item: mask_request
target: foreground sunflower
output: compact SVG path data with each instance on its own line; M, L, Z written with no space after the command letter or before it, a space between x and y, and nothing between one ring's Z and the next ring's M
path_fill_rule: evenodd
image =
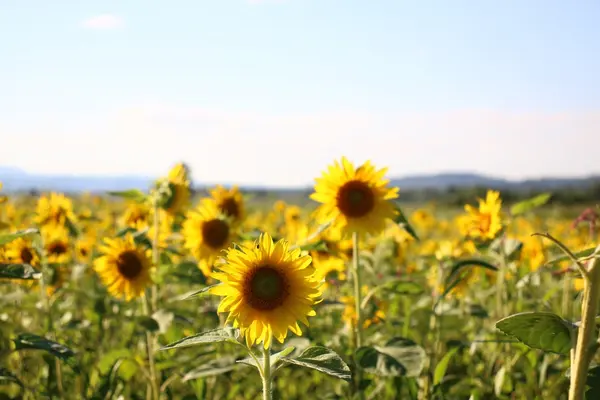
M183 224L182 232L184 239L184 247L190 251L190 252L198 262L200 268L205 276L211 276L213 265L223 250L232 245L233 235L233 230L227 218L222 215L216 202L210 198L205 198L200 203L196 209L189 211Z
M152 282L150 271L151 267L151 263L149 251L136 245L131 235L128 235L123 238L110 239L106 238L103 245L98 248L103 255L94 261L94 268L111 295L118 297L124 297L127 301L140 296L144 293L144 289Z
M223 214L230 218L234 223L238 223L244 220L245 214L245 209L243 197L237 186L233 187L229 190L220 185L219 185L210 191L210 195L215 201L218 207Z
M232 321L234 326L239 328L248 346L262 343L265 349L270 348L273 336L282 344L289 330L298 335L302 334L298 321L308 326L307 316L317 315L312 307L320 301L321 292L320 283L314 275L314 270L311 266L311 257L307 255L302 256L300 249L291 250L288 242L283 239L275 243L269 234L263 233L254 243L253 247L232 248L227 251L224 262L219 266L220 272L214 272L213 277L223 282L210 290L212 294L223 296L217 312L228 312L227 322Z
M355 232L362 236L366 234L377 234L385 229L387 220L396 217L396 207L389 201L398 197L398 188L387 188L389 181L383 178L387 169L376 170L374 166L368 161L357 168L343 156L341 163L336 161L321 177L316 179L315 192L309 197L322 204L317 210L315 215L318 222L322 224L327 223L333 220L333 227L341 230L345 236Z
M465 205L466 215L460 217L459 222L460 227L463 234L469 237L484 240L494 239L502 229L501 215L500 217L502 203L500 197L500 192L489 190L486 195L486 200L478 199L479 204L478 209L470 205Z

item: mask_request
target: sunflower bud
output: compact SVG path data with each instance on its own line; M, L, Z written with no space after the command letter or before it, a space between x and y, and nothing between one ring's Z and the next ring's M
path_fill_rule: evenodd
M175 200L176 194L176 190L175 185L166 179L162 179L157 182L155 186L155 190L153 192L153 196L158 206L166 210L169 209Z

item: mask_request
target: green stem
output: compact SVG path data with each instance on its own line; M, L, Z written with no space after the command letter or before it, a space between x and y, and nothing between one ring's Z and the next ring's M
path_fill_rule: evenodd
M54 330L53 319L52 305L50 297L47 292L46 279L52 272L50 269L45 251L45 244L42 236L39 234L39 251L41 260L42 277L40 280L40 287L44 301L47 315L47 331L51 340L57 340L57 338ZM55 369L57 389L60 398L64 397L64 393L62 379L62 371L60 361L55 357ZM54 271L54 274L59 273L58 271Z
M361 289L362 284L361 279L361 273L359 259L359 239L358 235L355 231L352 237L353 245L352 252L353 256L352 261L352 268L354 287L355 310L356 314L355 339L355 350L363 346L363 334L362 336L363 323ZM356 374L356 390L359 395L359 399L364 399L364 394L359 388L362 377L360 369L355 362Z
M272 386L271 367L270 348L263 348L263 368L262 372L263 394L263 400L272 400Z
M150 332L146 332L146 344L152 395L151 399L160 400L160 386L156 372L154 356L154 348L155 336ZM152 259L154 268L158 268L160 258L159 239L159 234L160 222L158 201L154 200L153 202L154 214L154 233L152 241ZM144 311L147 316L151 316L157 309L157 288L155 284L152 284L150 290L146 290L146 298L144 302Z
M583 400L585 391L587 374L591 358L588 354L592 338L594 334L596 313L600 296L600 267L597 263L597 258L593 258L589 263L587 271L587 276L584 276L584 288L582 304L582 319L576 346L573 364L571 367L571 379L568 400ZM596 250L596 256L600 250L600 245Z

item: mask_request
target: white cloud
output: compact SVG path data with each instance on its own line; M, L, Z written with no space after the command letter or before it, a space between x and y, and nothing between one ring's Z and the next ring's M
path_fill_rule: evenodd
M123 26L124 22L122 18L118 16L111 14L101 14L84 20L81 24L84 28L100 30L106 30L115 29Z

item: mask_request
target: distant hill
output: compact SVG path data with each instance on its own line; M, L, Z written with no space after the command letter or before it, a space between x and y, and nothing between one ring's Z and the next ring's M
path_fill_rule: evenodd
M32 190L43 191L78 192L82 191L97 192L136 189L144 190L150 187L155 178L136 176L94 176L72 175L47 175L31 174L17 168L0 166L0 180L3 184L6 191L27 191ZM431 189L446 190L452 188L458 189L476 187L481 187L501 189L546 190L564 188L584 188L600 182L600 176L595 176L575 178L545 178L532 180L514 181L472 173L444 173L446 174L422 175L416 175L392 179L391 185L400 187L404 191ZM257 187L248 187L247 190L278 191L277 189L268 189ZM307 191L309 187L298 187L297 191ZM291 189L281 189L287 191Z
M600 176L595 176L571 178L551 178L553 177L517 181L471 173L446 173L448 174L425 175L417 175L394 179L391 180L391 185L399 187L404 190L442 189L457 188L483 187L499 189L528 190L545 190L570 187L577 188L584 188L596 183L600 182Z

